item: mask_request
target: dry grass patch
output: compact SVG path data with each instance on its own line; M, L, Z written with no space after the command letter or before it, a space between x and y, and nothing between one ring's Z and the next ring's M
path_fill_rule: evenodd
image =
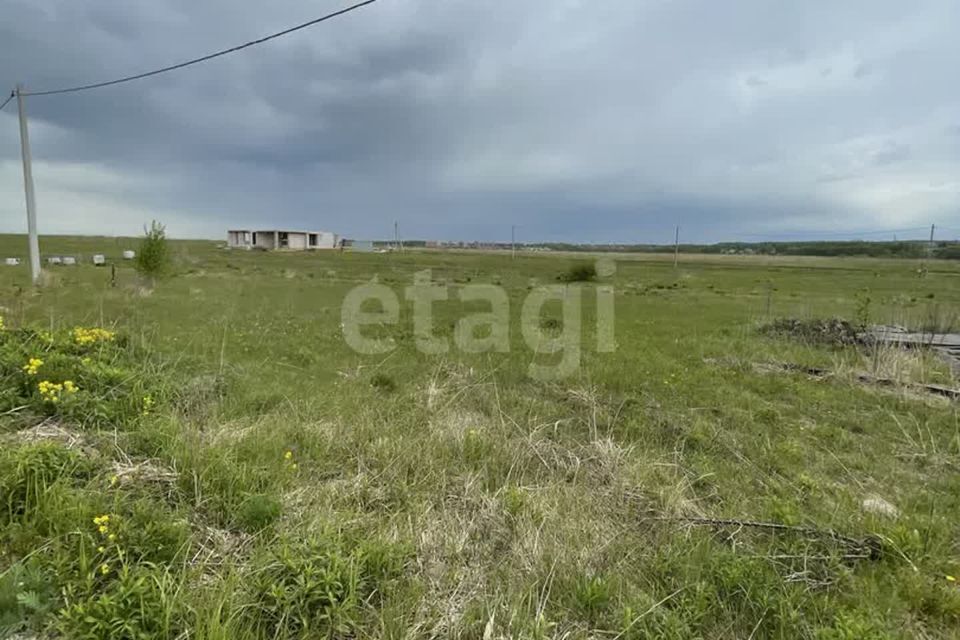
M176 471L164 465L159 460L143 460L139 461L113 462L111 483L123 486L136 484L143 485L152 485L162 487L167 490L172 490L172 486L177 482L179 476Z
M69 449L92 450L90 436L83 432L71 428L54 421L47 420L35 426L17 431L12 434L11 438L17 442L25 444L30 444L42 442L56 442Z
M189 560L189 564L213 570L224 565L235 565L242 564L242 558L247 554L254 539L250 534L233 531L204 524L193 526L195 534L192 548L193 552Z

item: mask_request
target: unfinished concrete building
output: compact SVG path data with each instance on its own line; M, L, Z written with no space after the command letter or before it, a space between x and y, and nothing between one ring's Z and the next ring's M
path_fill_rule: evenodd
M227 240L229 248L246 249L286 250L292 251L322 249L333 249L339 246L340 238L334 233L326 231L263 230L227 230Z

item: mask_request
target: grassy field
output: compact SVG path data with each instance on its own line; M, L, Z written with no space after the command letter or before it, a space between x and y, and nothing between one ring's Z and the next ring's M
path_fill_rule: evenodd
M582 285L582 351L575 374L549 382L530 375L530 364L553 364L561 356L533 353L519 324L524 299L589 256L418 252L391 254L228 252L209 242L173 242L177 273L150 290L122 260L113 287L109 268L83 266L49 268L43 288L31 289L26 266L0 268L0 376L0 633L77 638L869 638L960 637L960 460L958 404L918 391L915 382L957 386L947 366L930 354L828 344L758 330L776 317L829 318L949 329L960 310L960 262L936 261L921 278L916 261L685 255L675 270L670 256L617 255L615 273ZM351 289L372 280L396 290L401 302L399 322L365 329L393 341L394 349L379 355L359 355L344 342L340 305ZM457 299L457 292L480 283L503 288L510 303L509 352L467 353L452 347L458 321L483 307ZM419 350L405 290L424 269L452 298L435 304L435 335L452 345L444 354ZM135 240L42 238L45 253L116 257ZM596 289L601 284L615 290L615 351L597 352ZM561 305L549 303L538 323L546 336L563 331ZM24 254L24 238L0 235L0 257ZM860 372L896 380L889 386L863 384ZM793 365L829 368L827 378L788 369Z

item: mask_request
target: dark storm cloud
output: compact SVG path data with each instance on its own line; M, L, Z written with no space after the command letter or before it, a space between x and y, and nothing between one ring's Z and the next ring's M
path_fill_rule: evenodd
M387 236L398 218L409 236L505 239L517 223L525 240L669 241L674 223L683 225L688 240L915 226L934 220L958 228L960 149L945 132L956 128L960 92L946 80L960 48L958 10L952 2L810 2L651 0L490 2L383 0L375 5L288 38L164 76L87 93L29 98L42 231L132 232L151 216L164 217L176 234L219 236L225 226L273 224L327 228L358 237ZM236 44L335 9L334 3L282 1L242 7L227 1L0 0L0 82L22 80L35 89L93 82L153 68ZM0 209L8 230L19 230L22 207L15 119L10 108L0 116Z

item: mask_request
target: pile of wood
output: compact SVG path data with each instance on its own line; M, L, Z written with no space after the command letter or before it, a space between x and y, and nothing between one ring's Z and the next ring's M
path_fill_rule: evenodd
M928 348L939 354L949 365L954 374L960 377L960 334L954 333L910 332L901 326L872 326L860 336L861 341L868 344L883 344L897 346L903 348Z

